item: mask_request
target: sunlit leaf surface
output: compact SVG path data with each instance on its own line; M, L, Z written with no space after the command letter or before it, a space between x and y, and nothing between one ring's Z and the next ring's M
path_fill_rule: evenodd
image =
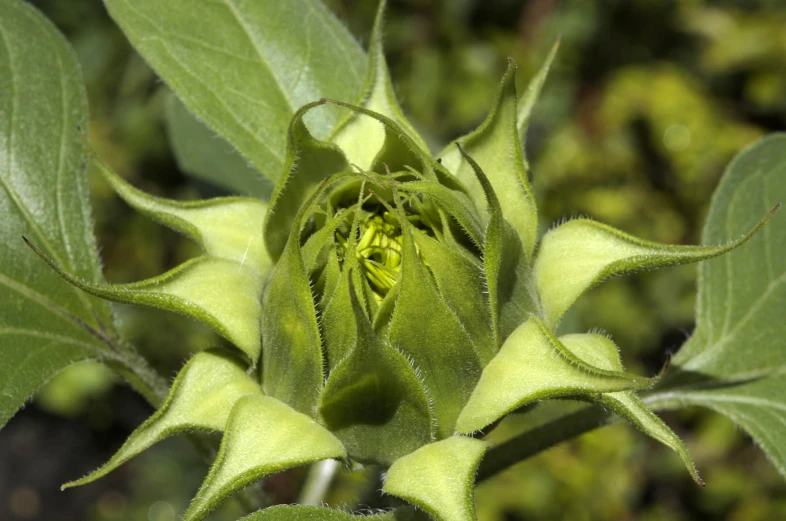
M91 282L101 281L100 263L93 236L85 173L85 160L78 129L86 127L87 113L85 93L78 65L69 45L53 26L26 2L8 0L0 3L0 296L0 426L4 425L38 387L66 366L78 360L109 355L107 341L115 336L109 305L84 293L61 279L24 244L23 235L68 270Z
M664 385L665 389L649 400L670 405L703 405L727 415L751 435L781 473L786 474L786 332L784 328L784 312L786 305L786 212L780 210L748 244L716 260L705 262L700 269L697 330L675 358L673 377ZM737 237L756 223L770 208L786 199L786 134L777 134L766 138L744 151L731 163L714 197L703 236L704 244L722 243Z
M187 0L106 0L107 9L134 46L193 113L203 122L230 142L260 172L271 179L277 179L283 166L286 130L292 116L300 106L324 97L353 101L364 78L364 55L359 45L322 2L315 0L223 0L207 2L195 2ZM319 137L324 137L344 115L337 107L327 107L310 115L306 122Z

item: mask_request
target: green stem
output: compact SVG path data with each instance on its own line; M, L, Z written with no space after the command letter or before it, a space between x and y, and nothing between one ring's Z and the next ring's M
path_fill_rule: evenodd
M577 411L557 417L540 426L526 431L490 449L481 463L476 480L479 483L494 476L521 461L537 454L558 444L595 429L616 422L618 418L597 407L588 406ZM687 404L678 394L666 389L641 397L646 405L653 410L663 410L683 407Z
M160 407L169 392L169 385L166 379L159 374L137 351L123 351L105 362L119 374L156 409Z
M299 498L298 503L304 505L318 506L322 504L332 481L336 474L340 465L337 460L328 459L312 464L308 474Z
M609 423L611 419L610 415L601 409L593 407L586 407L575 412L559 417L533 429L527 431L490 449L482 461L477 476L477 482L479 483L497 474L519 462L564 441Z

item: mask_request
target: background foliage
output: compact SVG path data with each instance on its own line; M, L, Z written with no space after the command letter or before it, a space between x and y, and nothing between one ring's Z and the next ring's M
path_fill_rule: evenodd
M730 156L766 132L786 127L786 42L781 35L786 22L786 9L780 1L557 1L401 0L390 4L386 45L393 78L405 111L435 146L472 129L484 116L510 54L519 65L522 84L535 71L558 34L563 44L531 124L529 145L534 181L547 226L565 215L586 214L646 239L674 243L697 243L709 198ZM482 520L555 519L778 519L786 516L786 485L755 447L727 419L697 409L666 415L666 420L684 437L708 486L701 491L689 480L678 459L626 426L612 426L558 447L517 466L478 487L478 513ZM58 485L100 465L150 412L147 405L98 366L82 364L59 375L0 435L0 518L170 521L184 508L207 469L183 439L166 442L97 484L60 494ZM85 76L90 104L90 135L101 156L126 177L150 193L187 200L221 193L208 183L182 174L194 165L178 165L172 152L167 116L180 110L165 87L129 46L98 0L33 1L74 44ZM612 281L583 298L568 321L570 329L605 328L623 348L627 368L652 374L661 366L666 352L677 350L693 327L696 269L688 266ZM110 282L125 282L155 275L191 257L196 246L132 211L96 175L90 177L98 243ZM119 307L124 332L164 374L172 375L189 353L223 341L185 319L140 308ZM376 2L326 1L362 43L368 38ZM304 473L295 470L267 482L268 493L278 502L293 502ZM330 503L352 505L366 493L359 475L340 475ZM212 519L236 519L230 504ZM499 437L515 430L513 422L498 429Z

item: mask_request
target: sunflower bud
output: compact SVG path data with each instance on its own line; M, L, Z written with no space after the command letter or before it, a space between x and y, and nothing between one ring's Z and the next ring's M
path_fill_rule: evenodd
M224 433L218 457L184 520L202 519L221 501L247 484L283 469L328 458L381 465L389 470L383 490L419 508L438 520L467 521L474 519L472 483L487 443L473 437L511 412L543 400L561 398L583 400L615 412L677 452L695 479L700 481L682 441L637 397L636 391L651 386L656 379L625 373L615 343L597 334L557 336L554 331L562 315L585 290L615 275L706 259L726 252L745 242L767 219L738 241L715 247L671 246L649 243L584 218L566 222L537 240L537 211L521 140L554 51L520 100L515 90L515 64L510 63L485 122L434 158L402 114L394 97L381 47L381 6L373 34L366 86L357 105L323 99L300 108L289 125L285 169L269 204L248 198L227 198L197 203L180 203L153 198L133 189L102 164L100 169L122 197L142 212L196 239L205 255L152 280L123 285L102 285L78 279L48 260L69 281L90 293L113 300L157 306L200 320L238 346L236 354L213 349L196 355L180 372L164 405L132 435L116 456L94 474L66 486L87 484L166 436L199 428ZM302 117L329 101L347 109L347 119L323 142L310 134Z

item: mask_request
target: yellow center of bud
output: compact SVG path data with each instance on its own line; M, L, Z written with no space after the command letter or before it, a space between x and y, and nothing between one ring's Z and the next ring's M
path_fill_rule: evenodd
M359 225L359 239L355 249L355 256L373 290L381 301L397 281L401 262L402 250L402 231L394 216L386 211L381 216L377 214L373 215ZM347 251L347 239L336 233L337 242L344 248L345 255Z

